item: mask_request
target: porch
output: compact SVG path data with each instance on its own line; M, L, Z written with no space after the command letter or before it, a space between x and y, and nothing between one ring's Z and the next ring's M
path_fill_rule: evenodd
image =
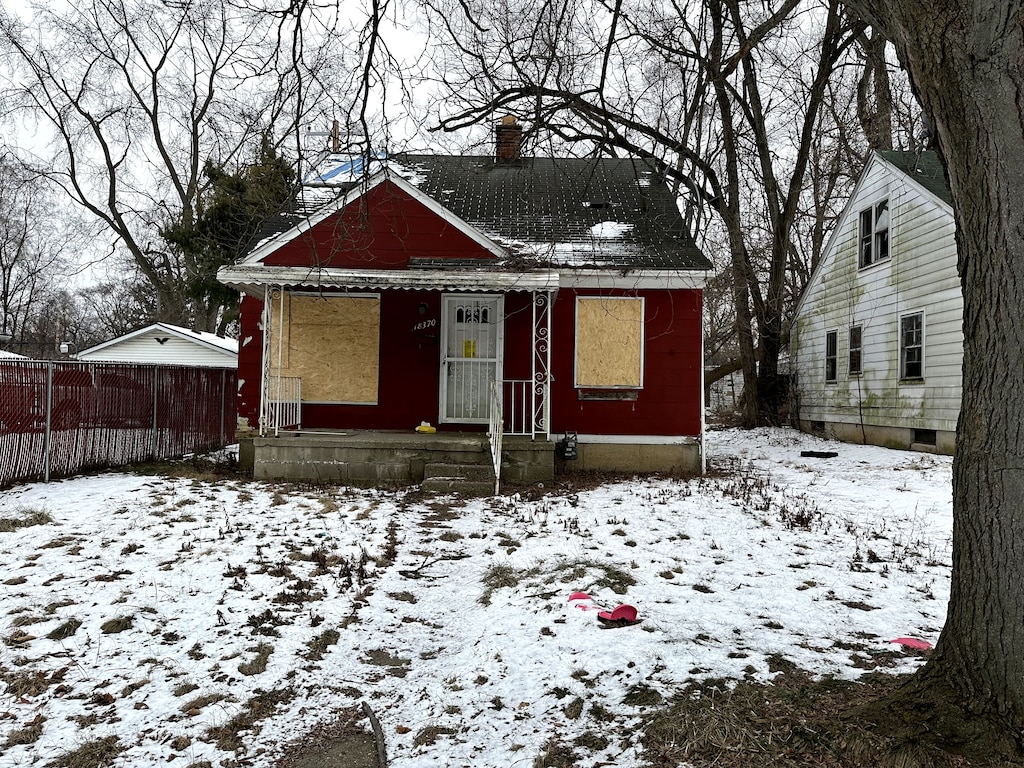
M242 439L240 461L244 466L251 462L254 478L324 483L340 483L361 486L394 486L422 484L425 490L490 494L495 489L490 439L485 432L441 432L426 434L404 431L374 430L308 430L296 429L252 437L249 445ZM504 435L501 444L501 482L517 485L552 481L554 474L554 444L547 439L516 435Z

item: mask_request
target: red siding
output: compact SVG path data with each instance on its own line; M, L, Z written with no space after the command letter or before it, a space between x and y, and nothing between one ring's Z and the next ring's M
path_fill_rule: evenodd
M238 416L246 420L252 428L257 428L259 416L263 337L260 325L262 316L263 302L252 297L243 295L240 305L240 326L238 360Z
M559 291L553 311L552 358L552 432L574 431L583 434L682 436L699 434L701 393L701 292L696 290L660 291ZM381 320L379 404L375 406L335 405L304 405L302 415L304 428L387 429L410 430L424 420L438 426L441 293L393 290L381 292ZM635 401L581 401L573 384L575 301L575 295L636 295L645 297L645 330L646 340L644 385ZM248 297L242 301L239 361L239 413L257 426L262 346L262 336L258 327L263 303ZM529 379L532 365L532 314L530 293L512 293L505 296L506 321L504 379ZM438 322L432 327L416 331L417 324L434 318ZM483 429L479 426L445 425L445 429Z
M411 430L423 420L438 426L439 399L441 294L437 292L393 290L381 292L380 373L377 406L303 404L302 423L305 428L383 429ZM246 380L240 392L239 406L241 414L248 417L252 425L257 425L262 343L255 340L262 337L258 328L262 302L248 298L243 301L241 319L241 339L251 335L254 341L239 351L239 378ZM344 365L344 361L335 361L336 365ZM421 324L430 327L416 328Z
M440 259L465 258L495 258L492 253L447 221L389 181L384 181L341 210L279 248L262 261L268 266L316 266L346 268L387 269L408 268L410 257Z
M679 436L700 434L701 374L701 292L697 290L586 291L563 290L558 293L554 308L552 411L552 432L559 434L569 431L585 434ZM575 332L575 300L575 296L640 296L645 298L645 350L644 387L638 392L636 401L581 401L574 384Z

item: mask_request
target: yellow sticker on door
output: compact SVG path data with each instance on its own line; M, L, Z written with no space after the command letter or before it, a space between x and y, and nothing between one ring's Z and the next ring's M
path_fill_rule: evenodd
M477 358L477 340L473 339L465 339L463 342L463 358Z

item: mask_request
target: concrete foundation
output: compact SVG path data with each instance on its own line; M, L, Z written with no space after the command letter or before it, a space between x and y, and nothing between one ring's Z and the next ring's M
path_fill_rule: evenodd
M287 432L273 437L256 437L252 439L252 468L254 478L365 486L402 486L422 483L432 466L483 466L490 472L491 458L489 442L483 433L437 433L428 435L400 432L299 432ZM554 445L546 441L505 436L503 443L501 481L517 485L552 481L554 474ZM467 469L466 474L478 479L479 472Z
M845 442L875 445L896 449L948 455L953 455L955 451L955 432L938 430L932 431L900 427L854 424L840 422L801 420L795 425L802 431L814 434L818 434ZM927 437L927 441L922 443L922 437Z
M696 443L683 445L594 443L579 443L578 448L578 459L562 463L566 471L658 472L667 473L699 473L701 469L700 446Z

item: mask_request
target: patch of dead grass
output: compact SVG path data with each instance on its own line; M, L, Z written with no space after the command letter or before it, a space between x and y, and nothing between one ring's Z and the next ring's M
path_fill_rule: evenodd
M259 693L247 701L242 711L223 725L212 727L206 731L206 737L216 743L217 747L225 751L236 752L244 746L243 733L252 729L259 721L275 714L279 705L290 703L296 695L292 688L284 688Z
M46 510L31 508L20 508L15 511L15 516L11 517L0 518L0 533L6 533L13 532L22 528L47 524L53 522L51 515Z
M843 716L857 707L891 693L904 681L900 676L866 675L857 682L830 679L816 680L800 669L787 668L769 684L741 680L732 688L718 680L693 685L686 694L651 718L642 740L651 768L674 768L682 763L695 768L910 768L966 768L976 764L918 743L909 748L877 737L855 719Z
M60 755L54 760L46 764L48 768L100 768L111 765L123 749L117 736L110 736L85 743L75 749Z

